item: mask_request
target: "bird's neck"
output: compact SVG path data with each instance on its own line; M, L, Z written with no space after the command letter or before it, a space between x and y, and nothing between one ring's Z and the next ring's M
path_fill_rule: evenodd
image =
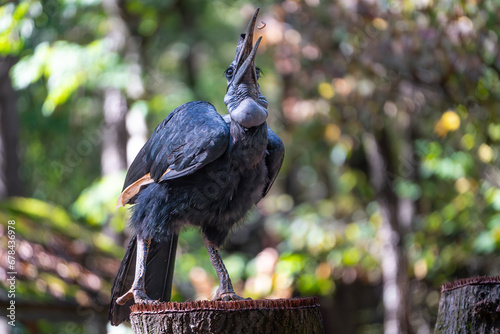
M232 120L230 125L231 143L231 154L233 158L241 161L243 167L253 167L263 159L267 145L267 122L259 126L250 128L244 128L236 122Z

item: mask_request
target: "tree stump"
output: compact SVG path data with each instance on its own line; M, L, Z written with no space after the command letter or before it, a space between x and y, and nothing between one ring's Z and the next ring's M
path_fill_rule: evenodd
M476 334L495 333L500 334L500 276L490 277L485 276L463 279L444 284L441 289L441 297L439 306L438 317L435 329L435 333L472 333Z
M173 302L154 304L136 304L132 306L130 320L135 334L164 333L180 334L191 333L232 333L301 333L308 334L323 333L322 319L317 298L302 298L265 300L217 301L197 301L182 303Z

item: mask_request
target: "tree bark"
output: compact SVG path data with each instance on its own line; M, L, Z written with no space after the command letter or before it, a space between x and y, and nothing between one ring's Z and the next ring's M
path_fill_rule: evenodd
M21 182L18 174L19 170L18 144L19 138L19 124L17 108L17 98L10 79L9 72L12 67L16 62L14 58L10 57L0 58L0 199L10 196L18 196L22 195Z
M134 333L170 333L174 334L195 333L278 333L301 333L308 334L323 333L322 319L317 298L298 298L294 299L260 300L247 300L226 302L216 301L199 301L183 303L163 303L154 305L146 304L132 306L131 322Z
M500 276L494 277L475 277L444 284L441 290L441 297L439 306L438 317L434 333L472 333L477 334L496 333L500 333Z

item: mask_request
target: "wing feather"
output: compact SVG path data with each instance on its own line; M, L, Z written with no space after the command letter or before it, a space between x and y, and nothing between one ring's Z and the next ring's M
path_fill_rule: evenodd
M282 165L284 157L284 145L281 139L268 127L268 141L265 158L265 161L268 172L267 182L265 187L263 191L263 197L268 193L276 178Z
M140 191L153 182L159 182L184 176L191 174L218 158L226 151L229 143L229 128L224 120L210 103L201 101L185 103L173 111L159 124L138 154L129 168L124 184L123 190L118 202L118 206L135 203L136 196Z

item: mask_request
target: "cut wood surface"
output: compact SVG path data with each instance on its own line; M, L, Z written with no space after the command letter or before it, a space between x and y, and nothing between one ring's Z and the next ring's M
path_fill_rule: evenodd
M486 334L495 333L500 334L500 276L491 277L483 276L469 278L447 283L442 286L441 293L438 316L435 329L435 333L448 333L459 334L463 333Z
M323 333L322 319L317 298L309 298L278 299L270 300L247 300L223 302L219 301L198 301L181 303L172 302L155 304L137 304L132 306L130 320L135 334L155 333L170 333L174 334L195 333L282 333L305 333L310 334Z

